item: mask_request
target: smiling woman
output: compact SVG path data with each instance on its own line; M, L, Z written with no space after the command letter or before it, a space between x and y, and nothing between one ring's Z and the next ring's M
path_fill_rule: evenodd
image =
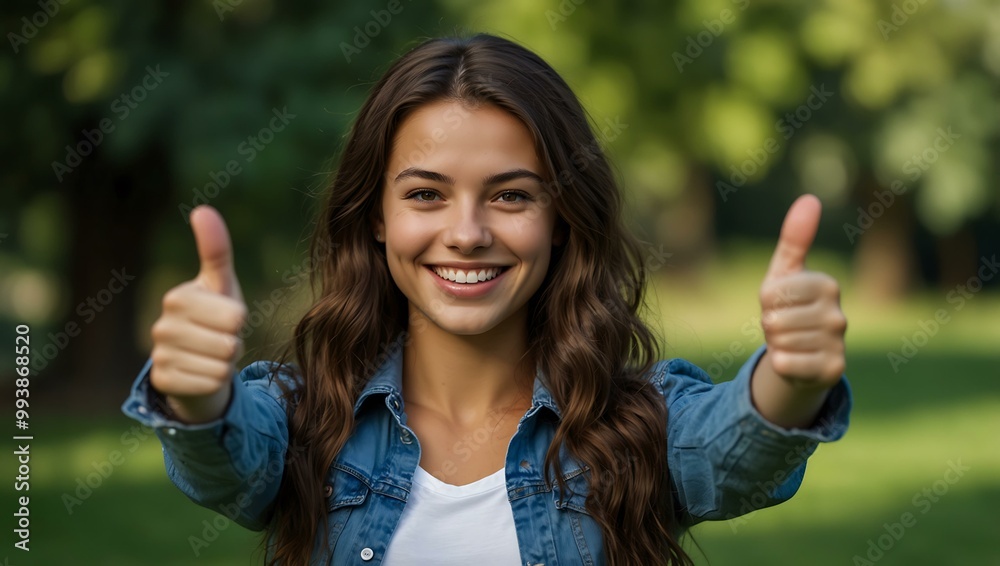
M562 564L633 565L693 563L680 542L688 527L702 521L727 519L789 499L799 487L807 458L819 443L838 439L846 429L852 399L843 370L843 319L835 280L804 269L804 259L819 221L819 202L806 197L792 207L760 293L767 345L749 357L730 382L714 385L707 373L681 359L659 360L659 342L640 316L646 279L639 242L623 227L621 192L577 98L558 74L537 55L509 40L483 35L428 40L401 56L375 85L357 116L319 216L311 248L316 298L276 363L256 361L235 375L246 308L234 271L226 226L211 207L196 208L191 220L203 265L199 277L166 293L162 318L153 326L155 352L136 380L125 413L158 429L170 478L187 496L251 529L266 529L265 543L270 564ZM262 480L258 470L282 469Z

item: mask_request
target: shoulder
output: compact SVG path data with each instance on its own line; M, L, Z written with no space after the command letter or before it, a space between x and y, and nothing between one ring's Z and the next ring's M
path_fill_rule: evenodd
M286 399L290 396L294 396L302 384L300 368L294 363L282 364L278 362L269 360L256 360L245 366L239 373L237 377L240 383L248 390L255 394L268 396L278 401L284 406Z
M264 379L273 379L290 380L294 381L300 374L300 370L297 364L293 363L288 363L282 364L278 362L269 360L257 360L249 363L239 372L239 378L245 381L250 381Z
M661 359L654 363L647 375L648 380L658 387L665 394L682 391L688 392L692 389L697 390L710 389L713 385L713 381L710 375L699 366L683 358Z

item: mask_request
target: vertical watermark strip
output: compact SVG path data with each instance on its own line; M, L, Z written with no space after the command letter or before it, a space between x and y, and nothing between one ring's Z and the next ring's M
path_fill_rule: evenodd
M21 323L15 329L15 372L17 376L15 383L15 426L18 431L13 436L17 449L13 452L17 459L17 474L14 479L14 489L18 492L30 492L30 443L34 436L26 434L29 428L28 402L30 381L30 327ZM26 552L30 551L30 496L21 494L16 501L17 509L13 514L15 521L14 533L18 537L13 547Z

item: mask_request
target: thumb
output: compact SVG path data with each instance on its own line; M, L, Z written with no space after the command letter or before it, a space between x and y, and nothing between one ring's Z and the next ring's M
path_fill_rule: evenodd
M817 232L821 216L822 204L816 196L808 194L800 197L794 202L787 213L783 223L777 245L769 265L765 280L772 279L801 271L805 268L805 259Z
M200 205L192 211L189 218L195 238L200 262L200 268L197 278L211 291L242 300L241 294L233 265L231 240L226 225L221 215L212 206Z

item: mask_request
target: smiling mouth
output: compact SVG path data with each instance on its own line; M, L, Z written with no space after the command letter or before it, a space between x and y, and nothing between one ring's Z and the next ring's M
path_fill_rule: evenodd
M506 266L489 268L485 268L478 270L468 270L468 271L445 267L431 266L426 267L433 273L442 279L452 283L471 285L492 280L509 269L511 266Z

